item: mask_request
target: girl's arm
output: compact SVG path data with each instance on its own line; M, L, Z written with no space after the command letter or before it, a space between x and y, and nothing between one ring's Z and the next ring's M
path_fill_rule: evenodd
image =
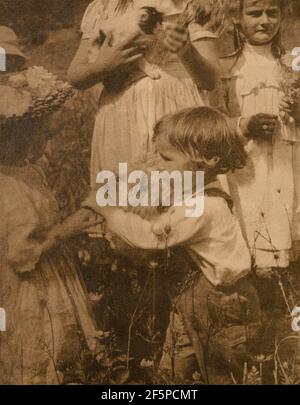
M48 231L43 237L44 240L42 248L43 252L47 252L56 246L63 243L69 239L81 233L90 228L99 224L103 223L104 219L100 216L87 209L81 209L67 218L61 223L57 224Z
M216 108L224 113L228 116L228 122L233 131L237 131L240 136L243 143L248 144L249 140L257 138L266 140L270 140L274 134L274 132L278 123L278 116L274 115L261 113L246 117L239 115L240 113L239 108L231 108L236 105L231 98L231 94L230 87L233 83L231 78L227 78L219 81L218 85L214 91L210 93L209 97L211 106Z
M111 45L112 34L108 33L103 44L99 50L98 56L95 62L88 64L88 51L92 40L88 39L82 39L78 50L68 70L68 80L73 86L79 89L87 89L103 81L109 74L116 70L124 68L140 59L142 56L143 43L134 44L134 40L138 38L138 34L133 35L117 45Z
M179 54L180 58L186 69L197 85L201 89L210 91L214 89L218 82L219 76L219 63L216 45L215 44L215 40L209 39L203 39L192 43L188 43L183 52Z
M165 45L170 51L177 54L188 72L199 88L210 91L214 89L218 82L219 78L219 60L217 48L215 43L215 39L209 38L201 38L190 41L187 29L177 24L166 24L166 32Z

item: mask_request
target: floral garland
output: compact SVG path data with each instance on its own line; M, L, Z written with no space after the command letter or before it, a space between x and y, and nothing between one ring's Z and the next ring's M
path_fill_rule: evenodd
M24 100L24 104L21 109L16 105L15 100L9 100L10 104L15 106L14 110L10 110L5 114L1 115L0 120L0 126L5 125L9 122L15 122L27 118L38 118L43 115L56 111L74 92L71 85L60 80L53 74L42 67L38 67L34 66L21 73L5 75L2 79L0 85L2 88L4 97L4 92L6 89L6 94L18 94L20 100Z

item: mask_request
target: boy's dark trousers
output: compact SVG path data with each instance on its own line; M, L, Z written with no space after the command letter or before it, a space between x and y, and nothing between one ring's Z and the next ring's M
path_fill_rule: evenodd
M250 277L243 278L230 287L226 288L218 288L214 286L204 277L202 273L198 272L190 284L183 289L174 300L173 310L170 317L170 321L164 346L164 351L159 368L166 370L175 380L186 381L191 380L194 373L200 370L202 378L207 384L225 384L242 381L244 364L249 360L249 356L259 334L261 326L261 311L258 296L255 288L252 284Z

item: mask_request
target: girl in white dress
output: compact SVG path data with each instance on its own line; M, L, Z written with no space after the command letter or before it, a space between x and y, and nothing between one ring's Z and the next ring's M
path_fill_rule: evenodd
M283 2L279 0L239 0L239 15L236 26L238 51L223 60L224 69L223 80L223 89L228 111L234 117L244 139L248 156L248 163L245 168L227 176L224 182L234 201L237 215L257 269L288 268L292 258L293 244L300 240L298 207L299 195L299 181L296 180L299 175L299 148L300 134L296 120L281 120L281 109L285 106L283 102L284 96L281 87L284 51L280 44L280 30Z
M165 1L149 0L145 1L139 0L95 0L90 4L85 13L82 24L82 39L80 47L69 69L69 80L79 88L88 88L97 83L104 83L104 89L101 95L98 112L96 118L92 147L91 170L91 184L94 185L99 171L104 169L115 170L120 162L132 162L140 155L151 150L154 124L165 114L176 112L184 108L205 105L205 91L215 87L218 71L217 67L218 61L215 45L216 35L196 23L190 23L187 30L177 24L187 5L187 1L163 0ZM107 26L107 21L131 9L144 6L153 7L162 13L167 23L165 45L168 50L162 58L161 52L152 55L152 61L159 73L160 79L154 80L139 69L132 69L130 76L122 75L125 66L132 65L143 57L140 45L131 38L120 45L108 44L108 38L100 49L95 62L88 64L88 57L91 41L103 26Z

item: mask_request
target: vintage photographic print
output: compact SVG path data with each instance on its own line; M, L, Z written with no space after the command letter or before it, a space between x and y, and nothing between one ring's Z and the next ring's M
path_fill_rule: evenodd
M118 394L117 386L166 386L174 388L148 392L148 399L193 399L194 391L203 386L300 385L300 0L0 0L0 385L75 385L108 387L100 399L123 399L133 403L134 394ZM189 386L191 390L181 391L179 386Z

